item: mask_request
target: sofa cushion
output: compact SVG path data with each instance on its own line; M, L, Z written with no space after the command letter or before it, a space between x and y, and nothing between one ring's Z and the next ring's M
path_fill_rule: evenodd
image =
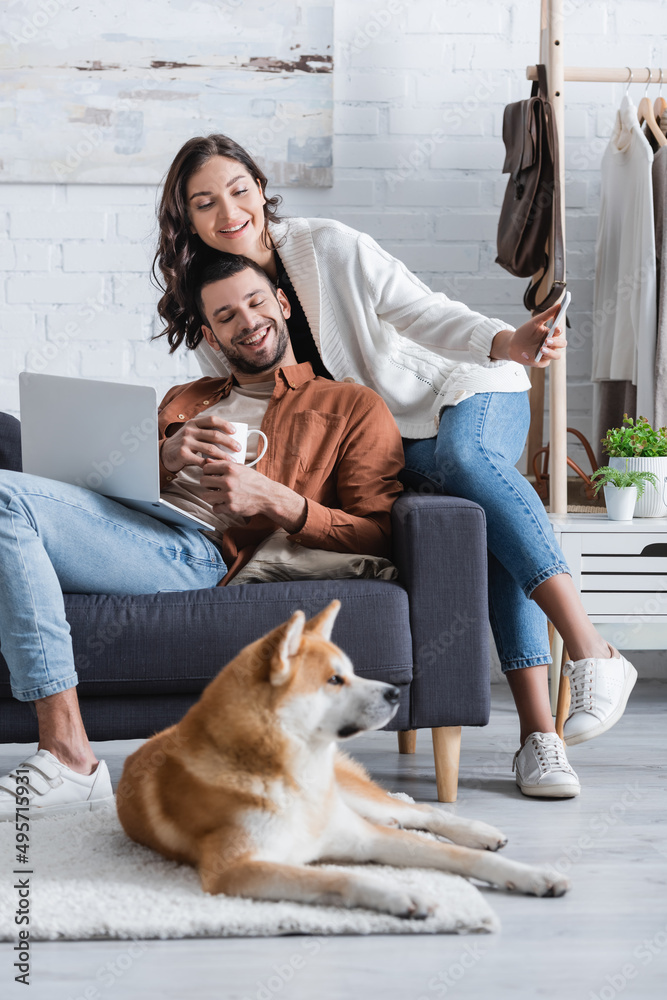
M407 593L397 583L371 580L335 580L331 581L298 581L135 596L65 595L66 613L71 625L80 696L199 693L221 668L246 646L289 618L299 608L310 618L336 597L342 606L331 638L347 652L360 675L404 686L410 683L412 675L412 644ZM0 680L0 697L10 697L7 669L0 656L3 668Z
M0 469L5 469L13 471L22 471L22 463L20 429L20 423L15 417L0 411Z

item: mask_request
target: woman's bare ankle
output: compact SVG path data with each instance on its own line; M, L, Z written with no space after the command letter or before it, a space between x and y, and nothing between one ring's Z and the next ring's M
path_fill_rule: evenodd
M535 732L552 733L556 733L555 724L543 722L541 728L528 728L526 729L522 728L520 734L520 744L522 748L530 735Z
M599 636L599 642L595 641L575 648L572 650L568 649L569 656L572 661L576 661L589 658L595 658L606 659L619 656L618 651L605 640Z

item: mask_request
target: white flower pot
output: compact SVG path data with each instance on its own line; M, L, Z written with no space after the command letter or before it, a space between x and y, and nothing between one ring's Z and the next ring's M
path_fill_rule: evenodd
M637 486L621 488L609 484L603 486L608 518L612 520L623 521L632 520L637 500Z
M667 516L667 506L664 501L665 483L667 476L667 457L654 458L638 457L629 458L617 457L610 457L608 463L611 467L625 471L645 471L653 473L656 477L658 485L654 486L650 481L646 482L643 496L637 500L634 517L662 517Z

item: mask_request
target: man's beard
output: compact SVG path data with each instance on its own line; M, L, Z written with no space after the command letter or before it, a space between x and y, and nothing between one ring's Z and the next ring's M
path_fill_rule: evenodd
M255 375L274 368L283 360L290 342L287 324L283 318L280 326L276 325L277 335L275 349L270 357L254 362L242 356L232 346L226 347L218 340L221 351L229 363L231 369L245 375ZM250 335L250 330L244 334L245 338ZM261 329L264 324L257 327Z

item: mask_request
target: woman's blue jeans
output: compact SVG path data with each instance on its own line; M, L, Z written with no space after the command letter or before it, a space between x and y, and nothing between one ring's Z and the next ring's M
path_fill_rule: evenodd
M489 557L489 609L491 625L503 672L551 662L546 617L530 596L535 588L553 575L570 572L537 493L515 467L524 449L530 418L527 392L514 393L481 393L443 410L437 437L423 440L404 440L406 470L403 478L406 484L418 490L427 489L468 499L479 504L486 513Z
M79 682L74 667L70 629L65 616L63 593L143 594L169 590L181 591L214 587L227 571L220 552L201 532L172 526L80 487L17 472L0 471L0 645L9 669L13 696L22 701L39 699L75 686Z

